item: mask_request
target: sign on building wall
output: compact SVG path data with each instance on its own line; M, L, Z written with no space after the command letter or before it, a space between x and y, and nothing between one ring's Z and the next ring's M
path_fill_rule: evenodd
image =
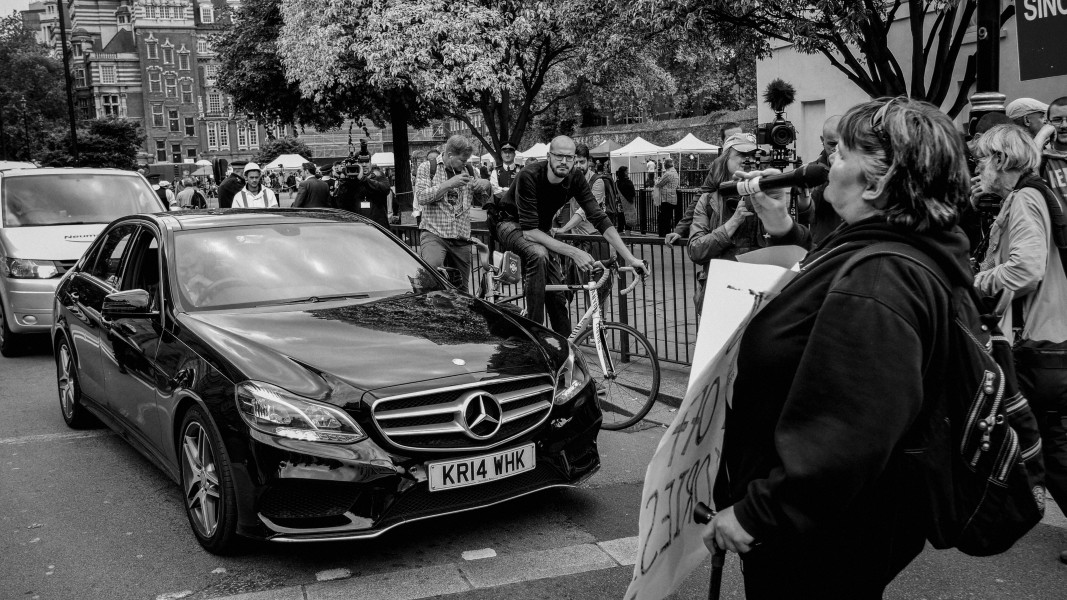
M1067 74L1067 0L1022 0L1018 5L1018 38L1020 69L1020 78L1024 81Z

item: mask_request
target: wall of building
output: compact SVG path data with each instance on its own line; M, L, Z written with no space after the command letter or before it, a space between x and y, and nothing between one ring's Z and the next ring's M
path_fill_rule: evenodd
M851 107L871 98L820 54L801 54L791 45L778 43L769 58L757 62L757 89L761 98L768 83L778 77L792 84L797 89L796 102L788 108L786 116L798 130L798 153L806 160L814 160L820 149L819 137L823 121L829 116L843 114ZM1000 52L1000 90L1010 100L1019 97L1033 97L1046 102L1067 94L1067 75L1023 82L1019 77L1019 60L1016 21L1013 17L1001 31ZM907 79L911 78L911 37L907 11L904 5L899 16L890 29L889 46L896 56ZM966 36L953 72L954 81L962 81L967 58L975 49L975 35L973 31ZM765 103L758 105L759 122L765 122L774 118L774 113ZM957 87L950 92L942 109L947 110L955 100ZM963 127L967 120L967 109L955 119ZM925 17L927 32L934 18L932 14ZM933 71L935 65L929 64L927 76Z

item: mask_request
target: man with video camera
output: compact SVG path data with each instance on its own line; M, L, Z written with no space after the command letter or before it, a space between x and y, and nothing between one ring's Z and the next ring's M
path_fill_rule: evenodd
M360 155L342 161L341 168L336 170L338 178L334 194L335 202L338 208L364 216L384 227L389 227L386 201L390 188L388 181L372 177L372 172L369 153L365 157Z

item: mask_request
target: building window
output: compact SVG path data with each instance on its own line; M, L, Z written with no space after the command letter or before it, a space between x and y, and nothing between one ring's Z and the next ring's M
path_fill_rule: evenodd
M166 162L166 147L165 141L161 140L156 140L156 155L157 161L162 162Z
M208 123L206 127L208 150L218 150L218 134L217 123Z
M179 132L179 112L176 110L168 110L169 131L174 132Z
M115 66L106 65L100 67L101 79L101 84L116 84L116 77Z
M147 42L146 47L147 58L153 60L158 59L158 46L156 42Z
M157 92L157 93L162 91L161 80L161 76L159 72L149 72L149 84L150 92Z
M180 144L172 144L171 147L172 158L172 162L177 163L182 163L182 150Z
M166 84L166 97L171 98L177 98L177 82L175 76L167 76L165 86Z
M89 119L93 118L92 111L92 105L89 99L82 98L77 100L77 107L80 120L81 119Z
M129 23L129 19L128 16L123 14L124 15L119 15L117 18L117 22L120 26L121 25Z
M221 94L217 92L212 92L208 94L208 113L217 113L221 112Z
M207 24L214 23L214 11L213 7L201 5L200 7L201 21L202 23Z
M258 123L255 121L250 121L248 124L248 139L250 148L258 148Z
M197 148L195 147L188 147L186 150L186 154L187 158L190 158L195 159L197 155Z
M163 60L164 64L173 64L174 60L173 52L173 48L165 47L163 49Z
M184 117L185 135L188 136L195 136L195 123L193 117Z
M181 84L181 103L193 103L193 98L192 83L189 81L182 81Z
M204 38L199 38L197 41L197 50L198 54L206 54L210 52L209 46L207 40Z
M215 86L216 82L218 69L217 65L210 64L205 66L205 78L207 86Z
M237 143L238 149L246 149L248 145L247 132L247 123L238 121L236 124L237 138Z
M81 43L72 43L72 53L74 57L82 57L84 53L83 54L83 49Z
M86 85L85 76L85 72L83 68L75 69L75 83L76 87L83 87Z
M190 70L189 53L181 53L178 55L179 65L179 70Z
M224 150L229 149L229 137L228 122L219 122L219 147Z
M165 127L164 118L164 110L162 104L152 104L152 123L154 127Z
M103 95L101 98L102 102L103 114L106 116L119 116L119 99L118 95Z

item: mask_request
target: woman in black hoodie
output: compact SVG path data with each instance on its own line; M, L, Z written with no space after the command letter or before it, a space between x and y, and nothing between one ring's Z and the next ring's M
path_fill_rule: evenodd
M824 195L845 223L807 255L796 278L750 322L741 343L733 400L727 415L723 453L714 494L719 513L705 531L706 544L741 553L747 598L881 598L885 587L924 547L927 518L919 475L903 467L904 440L930 422L929 411L941 399L952 313L950 293L922 266L899 256L879 256L861 262L835 282L841 267L856 251L880 240L904 241L957 266L968 278L966 237L956 225L957 209L967 198L969 183L962 140L947 117L930 104L901 98L864 103L851 109L840 122L841 143ZM790 219L786 193L753 195L754 208L774 243L809 245L810 232Z

